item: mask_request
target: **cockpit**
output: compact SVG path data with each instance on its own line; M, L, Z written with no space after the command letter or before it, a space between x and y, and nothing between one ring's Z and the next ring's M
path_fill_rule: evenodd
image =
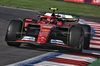
M63 25L63 20L59 18L55 17L43 16L44 17L40 17L40 19L38 21L39 24L48 24L59 25Z

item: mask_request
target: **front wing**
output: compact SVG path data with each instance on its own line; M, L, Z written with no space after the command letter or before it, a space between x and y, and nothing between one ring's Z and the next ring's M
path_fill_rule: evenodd
M14 42L23 43L32 44L36 45L45 46L60 46L70 48L74 48L66 45L65 45L54 43L39 43L35 41L23 40L17 40Z

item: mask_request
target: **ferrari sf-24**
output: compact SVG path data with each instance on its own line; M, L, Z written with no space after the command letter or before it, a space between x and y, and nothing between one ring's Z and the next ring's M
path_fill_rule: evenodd
M38 20L33 19L29 18L26 18L22 20L11 20L8 27L5 39L7 43L7 45L15 47L19 47L21 44L22 43L32 44L37 45L52 45L65 47L74 49L80 51L81 53L83 49L88 49L90 44L90 40L91 34L90 35L91 29L92 28L88 25L84 24L80 24L79 21L79 17L77 16L61 14L55 13L56 10L58 10L58 8L48 8L53 11L52 13L40 12L37 13L39 14L35 17L38 17Z

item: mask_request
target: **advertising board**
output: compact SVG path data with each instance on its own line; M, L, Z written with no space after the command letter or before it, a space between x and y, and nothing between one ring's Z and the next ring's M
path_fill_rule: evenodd
M74 2L74 0L63 0L65 1Z
M80 3L84 3L84 0L65 0L63 1L75 2Z
M100 5L100 0L65 0L63 1L73 2L80 3L84 3L91 4Z
M100 0L92 0L92 3L90 4L100 5Z

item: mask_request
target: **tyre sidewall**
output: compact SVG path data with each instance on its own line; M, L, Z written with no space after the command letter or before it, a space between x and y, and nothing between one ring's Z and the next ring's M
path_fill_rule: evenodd
M22 21L18 20L11 20L11 21L8 27L6 35L6 40L9 41L13 41L17 40L16 33L17 33L21 32L22 26Z
M81 27L74 26L76 27L72 27L70 30L69 43L69 45L75 48L75 49L82 50L82 45L81 41L85 40L84 39L83 30Z
M89 25L85 25L79 24L78 26L82 27L84 31L84 42L83 47L84 49L88 49L90 44L91 34L90 35L91 31L91 27Z

